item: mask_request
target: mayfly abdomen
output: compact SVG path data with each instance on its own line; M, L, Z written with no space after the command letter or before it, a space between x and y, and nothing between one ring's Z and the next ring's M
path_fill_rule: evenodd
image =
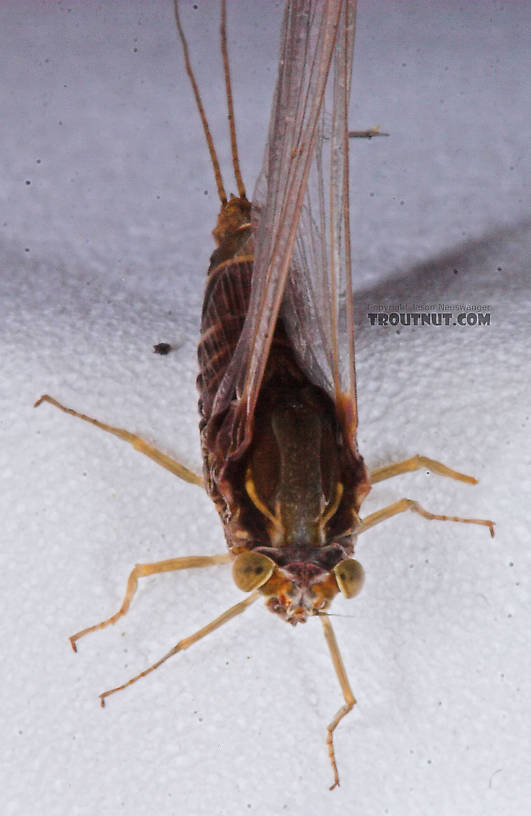
M211 415L213 403L220 383L232 358L242 330L248 308L253 268L252 256L247 260L233 260L224 262L214 268L209 274L205 294L201 326L201 337L198 348L199 372L197 383L200 395L200 412L202 421L207 423Z
M236 351L248 313L253 273L253 257L245 254L252 240L246 224L225 236L213 256L206 287L202 320L202 333L198 351L200 370L198 382L205 483L223 521L228 546L235 553L241 548L262 551L280 565L300 564L300 568L320 575L352 552L352 533L357 525L353 499L355 484L349 446L345 444L333 401L310 377L299 363L280 316L275 326L272 344L253 420L253 432L248 445L241 447L237 457L229 454L233 419L230 406L218 415L215 410L216 395Z
M253 270L253 241L250 222L250 204L246 198L231 197L222 206L213 235L218 245L211 257L203 302L201 321L201 335L198 347L199 374L197 380L199 395L200 426L202 431L211 416L214 400L220 383L232 358L241 333L248 309Z

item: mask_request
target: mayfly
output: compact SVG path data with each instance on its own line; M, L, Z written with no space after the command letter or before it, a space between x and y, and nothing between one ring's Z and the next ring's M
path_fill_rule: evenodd
M424 467L436 473L474 485L476 480L421 455L368 472L356 445L357 417L349 212L349 140L348 117L356 10L354 0L288 0L283 18L278 75L263 166L251 204L246 195L238 159L227 46L225 1L221 5L221 42L234 172L238 194L227 197L175 1L175 16L185 62L210 153L221 206L213 236L217 246L210 260L202 315L198 380L203 479L132 433L71 410L45 394L40 398L125 440L177 476L206 488L220 515L228 547L224 554L181 557L133 567L122 605L113 616L70 637L74 651L80 637L116 622L127 612L141 576L232 562L234 582L247 596L198 631L179 642L157 662L123 684L100 695L102 706L107 697L141 679L171 657L237 616L262 595L268 608L283 620L294 625L319 616L344 701L327 728L327 746L333 773L332 789L339 784L333 739L335 729L355 703L327 610L336 593L351 599L359 593L364 581L363 567L352 557L357 536L394 515L411 509L425 518L486 525L493 536L492 521L433 514L406 497L361 519L359 509L372 483ZM376 129L354 135L377 135Z

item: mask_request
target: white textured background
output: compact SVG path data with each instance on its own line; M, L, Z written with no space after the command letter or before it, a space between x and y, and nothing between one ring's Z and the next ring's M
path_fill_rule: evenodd
M530 813L529 604L529 248L529 66L525 57L531 5L518 2L360 2L351 125L383 125L391 138L352 144L353 232L357 283L360 446L371 467L422 452L481 478L476 489L418 472L376 487L364 512L409 495L434 511L495 518L498 526L493 542L485 529L400 517L367 534L357 549L368 575L364 592L355 602L336 601L334 625L360 706L336 732L342 787L331 794L324 726L341 700L317 620L291 630L258 605L100 710L96 693L128 678L240 597L225 568L146 579L129 615L116 627L82 641L75 657L66 636L116 609L133 562L224 550L220 525L206 497L114 439L45 406L34 412L32 402L44 391L94 416L138 432L199 468L195 381L198 318L217 206L213 181L174 30L170 2L4 1L0 8L1 145L0 388L2 728L1 813L54 815L304 813L511 816ZM271 96L281 8L276 2L233 2L229 20L243 166L250 190L259 167ZM489 304L491 327L388 330L367 325L367 304L396 302ZM182 14L217 142L227 144L217 44L217 2L186 3ZM170 357L155 356L150 347L163 339L178 346Z

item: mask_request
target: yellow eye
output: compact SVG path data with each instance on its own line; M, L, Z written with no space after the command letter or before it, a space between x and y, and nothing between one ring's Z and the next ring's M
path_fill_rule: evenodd
M353 598L360 592L363 586L365 575L363 567L357 560L351 559L345 559L335 566L334 571L339 588L342 594L347 598Z
M271 576L276 565L270 558L260 553L250 551L246 551L238 555L235 560L233 566L233 578L237 587L243 591L246 592L256 589L266 583Z

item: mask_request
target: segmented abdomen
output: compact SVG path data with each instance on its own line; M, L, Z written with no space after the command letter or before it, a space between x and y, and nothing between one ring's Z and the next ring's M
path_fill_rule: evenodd
M248 308L253 268L252 259L240 260L234 259L220 264L209 273L203 304L201 327L201 336L198 348L199 372L197 383L200 396L199 403L202 427L210 418L213 404L219 385L232 358L242 330Z

